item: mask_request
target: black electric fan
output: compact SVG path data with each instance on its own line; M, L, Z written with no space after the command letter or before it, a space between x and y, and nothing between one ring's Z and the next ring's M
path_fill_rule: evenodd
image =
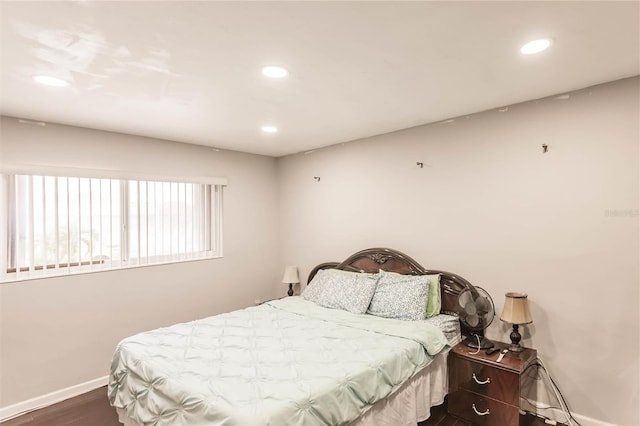
M458 312L460 320L463 326L472 334L463 340L464 344L472 348L485 349L495 346L491 341L484 336L484 330L490 325L494 318L495 314L494 304L489 294L485 290L480 287L475 286L466 289L461 292L458 299L459 308Z

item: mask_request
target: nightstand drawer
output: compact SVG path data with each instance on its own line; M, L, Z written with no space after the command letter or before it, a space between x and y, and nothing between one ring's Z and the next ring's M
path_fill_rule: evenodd
M519 409L517 406L509 405L496 400L473 393L463 389L461 389L448 395L448 412L471 422L475 425L500 426L517 426L520 420Z
M465 389L486 396L513 406L519 407L519 393L513 391L519 389L519 375L513 372L490 366L489 365L454 356L450 370L450 387L452 391L459 389Z

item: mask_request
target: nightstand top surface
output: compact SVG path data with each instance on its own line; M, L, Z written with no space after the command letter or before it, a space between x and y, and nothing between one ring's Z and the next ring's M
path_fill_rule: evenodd
M480 352L476 354L477 349L468 347L464 343L460 343L452 349L452 353L462 357L494 367L505 369L520 373L532 362L537 358L537 351L529 348L524 348L522 352L507 352L499 364L496 361L501 352L495 352L488 356L485 349L480 350ZM500 342L493 343L502 350L508 347L508 344Z

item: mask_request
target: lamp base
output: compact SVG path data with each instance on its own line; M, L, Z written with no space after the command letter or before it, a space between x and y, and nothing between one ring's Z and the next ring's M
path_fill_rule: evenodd
M519 329L519 325L517 324L513 324L513 329L510 335L511 343L508 347L508 350L512 352L522 352L523 348L520 344L521 336L518 329Z
M293 296L294 292L293 288L293 284L291 283L289 283L288 297L289 296Z
M512 344L508 346L508 350L512 352L522 352L524 348L519 344L516 345Z

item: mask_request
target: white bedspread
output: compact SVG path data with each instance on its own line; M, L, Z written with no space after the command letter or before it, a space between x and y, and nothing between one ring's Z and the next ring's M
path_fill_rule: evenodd
M293 297L259 306L139 334L123 340L118 346L114 355L109 383L109 395L112 405L124 410L127 416L140 424L175 425L335 425L346 424L358 418L379 400L389 395L430 362L436 354L448 348L447 341L442 331L427 322L410 322L384 319L323 308L300 298Z

